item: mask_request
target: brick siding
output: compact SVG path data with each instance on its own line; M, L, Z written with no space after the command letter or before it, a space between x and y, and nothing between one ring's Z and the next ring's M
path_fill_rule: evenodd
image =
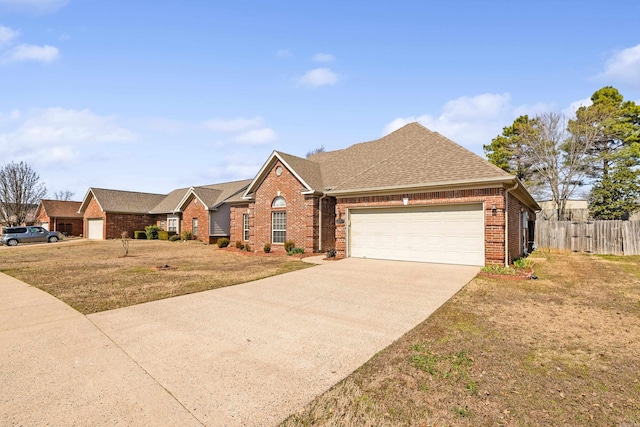
M148 214L137 214L102 212L96 200L92 197L84 214L84 220L83 235L88 238L88 219L104 219L103 232L105 239L120 239L123 231L128 233L130 237L134 237L134 231L139 230L144 230L146 226L156 224L157 222L157 216Z
M64 232L68 236L79 236L83 235L83 219L74 217L75 218L56 217L50 218L42 208L38 217L38 224L47 223L50 231L57 231Z
M193 233L193 218L198 218L198 236L194 234L193 239L199 240L205 242L209 242L209 212L197 197L192 197L191 200L183 211L180 230L183 232L188 231Z

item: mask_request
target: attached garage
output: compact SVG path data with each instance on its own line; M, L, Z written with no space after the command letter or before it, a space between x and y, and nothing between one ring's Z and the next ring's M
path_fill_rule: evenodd
M88 239L104 240L104 219L87 219L87 229Z
M482 204L461 204L415 207L349 209L349 255L353 257L424 262L485 266L484 229L484 212Z

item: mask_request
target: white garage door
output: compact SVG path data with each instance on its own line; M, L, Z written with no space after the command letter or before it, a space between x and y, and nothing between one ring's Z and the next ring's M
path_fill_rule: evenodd
M101 240L104 239L103 230L104 219L91 219L87 221L88 225L88 239L97 239Z
M350 256L355 257L426 262L469 265L484 265L484 227L483 206L479 204L467 205L372 209L350 210L350 230L349 234Z

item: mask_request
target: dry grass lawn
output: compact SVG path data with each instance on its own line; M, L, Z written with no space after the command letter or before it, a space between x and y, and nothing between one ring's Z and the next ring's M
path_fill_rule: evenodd
M353 374L284 422L284 426L496 426L603 426L640 427L640 257L601 257L576 254L536 253L531 257L544 258L535 267L539 280L509 280L478 277L428 319L364 365Z
M284 256L250 256L197 242L179 242L130 240L129 256L124 257L122 242L118 240L102 241L65 242L57 244L23 245L12 248L0 247L0 271L46 291L83 313L88 314L170 297L208 290L241 283L300 269L311 266L299 260ZM173 268L165 270L157 270L153 268L166 265Z

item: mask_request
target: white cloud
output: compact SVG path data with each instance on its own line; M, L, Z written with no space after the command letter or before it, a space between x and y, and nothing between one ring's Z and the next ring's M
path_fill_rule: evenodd
M116 124L114 117L97 115L88 110L75 110L59 108L50 108L43 110L32 110L25 112L15 110L5 115L12 121L0 122L0 150L7 158L31 160L40 164L50 164L56 162L72 160L81 154L84 146L108 143L125 143L135 140L136 136L133 132Z
M276 52L276 56L279 58L287 58L292 56L293 55L291 51L286 49L281 49L277 51Z
M13 11L40 14L52 13L65 6L70 1L66 0L0 0L0 8Z
M616 52L607 60L604 72L598 77L602 77L631 85L631 86L640 88L640 43L638 45Z
M339 79L339 76L329 68L316 68L305 73L299 80L299 85L311 88L316 88L327 85L333 85L337 83Z
M335 60L335 56L331 54L325 53L316 53L312 58L313 61L318 62L331 62Z
M514 119L521 115L527 114L531 116L541 113L554 110L553 105L540 103L532 105L512 105L510 93L498 94L487 93L471 97L466 96L447 102L443 107L442 115L437 116L426 114L419 116L400 117L393 120L385 126L383 131L384 135L398 129L408 123L417 121L433 131L438 132L478 154L482 154L482 144L489 144L491 140L502 132L503 127L510 125Z
M241 117L231 119L217 118L208 120L203 123L203 126L207 129L220 132L231 133L243 132L261 127L264 125L264 119L260 117L249 118Z
M41 46L22 44L11 49L4 54L4 62L15 62L32 61L49 63L55 61L59 56L59 52L57 48L47 45Z
M264 144L275 141L277 139L277 135L275 131L270 128L261 128L263 129L252 130L242 133L234 138L235 142L246 145L257 145Z
M0 46L3 46L11 43L13 40L19 36L19 32L8 27L0 25Z
M582 106L586 107L591 106L592 102L590 98L587 98L579 100L570 103L568 107L562 110L562 112L566 117L570 119L575 118L576 111Z

